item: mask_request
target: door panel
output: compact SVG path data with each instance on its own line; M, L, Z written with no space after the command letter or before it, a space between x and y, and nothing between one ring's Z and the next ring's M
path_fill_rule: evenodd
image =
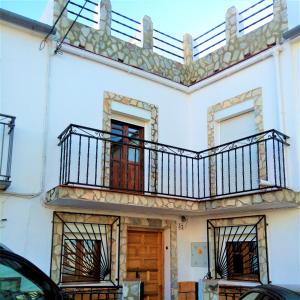
M144 298L147 300L158 300L163 299L163 249L162 232L128 230L127 255L127 280L140 280L144 282Z
M123 137L111 135L111 156L110 179L110 187L117 189L121 189L137 191L143 191L144 187L144 154L140 147L142 147L143 143L137 140L133 140L129 138L144 139L144 128L112 120L111 126L112 130L112 134L122 135Z

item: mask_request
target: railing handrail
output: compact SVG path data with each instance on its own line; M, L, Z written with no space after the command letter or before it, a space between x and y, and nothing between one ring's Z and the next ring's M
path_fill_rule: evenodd
M16 118L15 116L5 114L1 113L0 112L0 117L4 117L9 118L14 122Z
M107 134L116 137L120 137L136 141L143 143L151 144L157 146L172 148L180 151L189 152L197 155L198 153L199 152L180 147L170 145L151 141L143 139L125 136L120 134L114 133L111 132L98 129L90 128L92 127L83 126L71 123L58 137L59 141L58 145L59 145L71 134L75 132L71 132L73 131L67 132L72 129L72 127L78 128L80 129L91 130L100 134ZM92 136L90 136L95 138L99 138L99 137ZM101 139L103 139L104 138L100 138Z
M74 134L83 135L80 133L70 131L74 127L80 129L87 130L91 130L100 134L107 134L111 136L124 138L127 139L137 141L141 143L145 143L163 147L172 148L180 151L189 152L197 155L198 157L205 152L215 154L213 150L217 150L221 148L226 151L227 146L230 146L246 140L250 140L256 137L260 137L264 138L268 134L273 132L273 135L268 139L275 138L274 133L280 136L284 139L279 141L288 146L290 145L285 141L290 138L288 135L282 133L276 129L272 129L264 131L238 139L225 143L199 151L192 150L185 148L170 145L133 137L129 137L121 134L111 132L80 125L75 124L71 123L58 137L59 141L58 145L60 146L69 135L73 133ZM250 141L245 145L249 145L263 140L263 139L259 140L256 140L252 142ZM100 137L90 136L94 138L105 139ZM113 143L118 143L117 141ZM140 145L136 147L141 147ZM135 147L134 145L131 146Z

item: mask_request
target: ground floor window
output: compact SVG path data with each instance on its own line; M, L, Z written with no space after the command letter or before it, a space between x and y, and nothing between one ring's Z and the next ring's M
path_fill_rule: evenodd
M100 269L102 257L101 256L101 241L99 240L68 239L66 239L64 243L64 250L62 268L62 282L66 282L91 281L99 281L105 277L105 274L101 274L101 269Z
M51 276L54 281L59 284L76 284L80 285L93 284L101 284L101 286L113 287L119 285L119 268L120 238L120 217L112 216L85 214L55 212L53 219L53 236L52 257Z
M208 272L209 276L218 279L257 281L264 283L269 283L268 272L268 261L266 229L266 223L265 216L248 216L244 217L217 219L207 220L209 269Z

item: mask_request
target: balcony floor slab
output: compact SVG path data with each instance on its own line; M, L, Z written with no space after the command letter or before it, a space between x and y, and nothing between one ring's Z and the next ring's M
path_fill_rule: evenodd
M231 212L248 211L282 208L300 207L300 194L287 189L276 191L231 197L218 199L205 200L196 200L172 198L153 195L133 194L122 192L100 189L95 189L62 185L49 190L46 195L46 204L50 206L69 207L86 209L105 210L142 213L156 213L164 215L195 215L218 214Z

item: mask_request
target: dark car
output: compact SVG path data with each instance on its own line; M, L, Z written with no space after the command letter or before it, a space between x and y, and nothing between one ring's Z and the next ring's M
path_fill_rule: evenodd
M244 294L238 299L243 300L299 300L300 298L300 288L292 287L286 288L281 286L273 285L262 285L252 289Z
M14 253L3 246L0 245L0 300L63 300L64 298L59 288L49 277L33 264L24 258Z

